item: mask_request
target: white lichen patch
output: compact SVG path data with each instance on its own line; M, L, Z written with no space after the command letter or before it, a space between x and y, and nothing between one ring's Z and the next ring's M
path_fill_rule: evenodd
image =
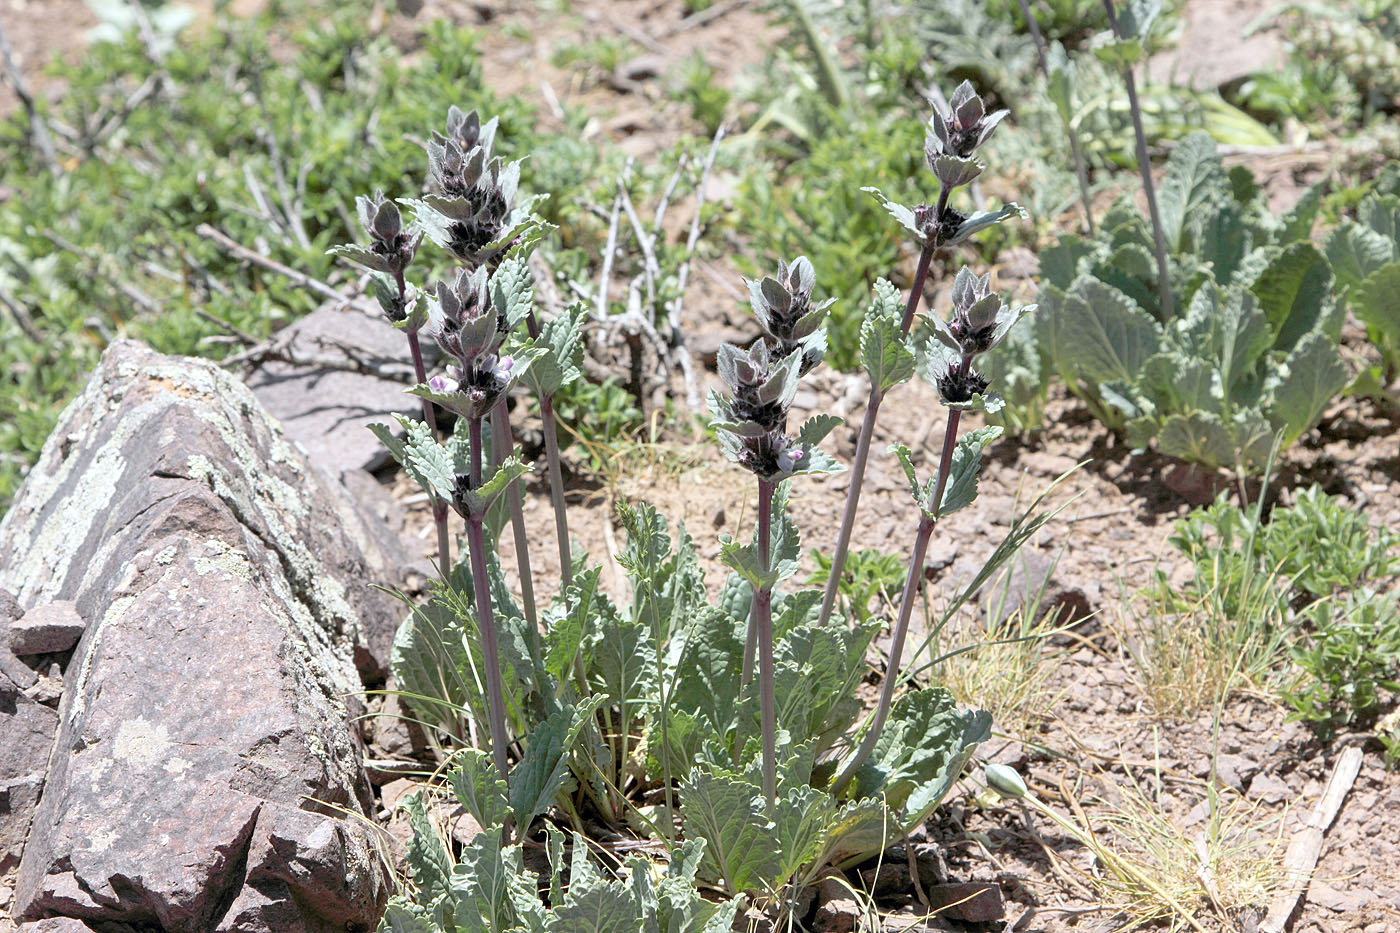
M209 539L203 544L206 554L193 556L193 563L196 574L203 576L213 573L220 572L226 575L226 579L235 579L245 582L251 582L254 576L252 566L245 552L217 539Z
M173 562L177 555L177 548L173 545L168 545L156 554L153 558L154 562L163 565L167 565Z
M166 760L172 744L167 728L162 724L153 724L146 720L138 718L123 722L119 727L114 741L113 758L124 762L137 769L142 769Z
M98 853L107 851L116 840L116 833L113 831L100 831L92 834L89 840L88 851Z
M193 766L192 762L182 758L175 757L168 760L164 766L164 770L177 779L181 779L186 771Z
M65 690L64 702L68 704L65 721L70 729L84 713L86 704L85 696L86 684L91 674L91 668L94 660L101 652L102 639L106 629L119 623L129 608L136 600L136 596L124 596L113 600L107 610L98 621L82 655L80 667L72 689Z

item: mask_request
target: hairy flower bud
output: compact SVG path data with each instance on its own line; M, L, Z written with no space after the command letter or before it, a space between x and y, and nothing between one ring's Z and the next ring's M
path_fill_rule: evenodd
M984 777L989 787L1003 798L1016 799L1023 797L1027 794L1027 788L1023 780L1015 770L1007 766L993 763L985 766L984 771Z
M916 226L926 241L937 246L942 246L952 241L967 218L966 214L954 208L945 206L941 216L935 216L935 207L925 204L920 204L915 207L913 212Z
M1003 110L987 114L982 100L969 81L964 81L957 88L948 102L950 110L944 115L936 106L928 124L925 151L931 169L938 171L934 164L938 156L951 156L961 160L970 159L978 147L988 140L1009 111Z
M777 275L757 280L745 280L749 290L751 306L765 333L777 343L778 356L782 357L799 350L803 353L800 374L804 375L817 365L824 356L826 344L820 329L834 300L830 299L814 304L811 299L815 283L815 273L811 263L805 256L799 256L789 265L780 260Z
M439 216L440 223L432 227L434 240L444 246L460 260L471 264L490 263L502 255L511 230L510 221L519 182L519 163L506 163L491 152L496 126L495 118L483 125L475 112L464 115L458 107L449 109L446 134L436 133L426 145L431 186L439 193L427 197L421 202Z
M446 353L456 359L467 369L474 368L478 359L493 354L502 341L498 310L493 307L487 286L488 282L487 271L482 267L469 274L464 270L460 271L452 283L436 282L436 301L430 305L428 330Z
M722 346L718 357L718 365L721 377L731 392L728 407L734 421L747 425L745 433L756 435L780 430L785 422L796 386L800 357L790 354L774 360L766 343L762 339L755 341L747 354L731 345Z

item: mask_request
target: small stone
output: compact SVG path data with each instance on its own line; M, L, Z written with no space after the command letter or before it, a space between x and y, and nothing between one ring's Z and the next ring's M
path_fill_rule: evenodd
M726 520L726 513L724 507L721 505L715 507L711 519L712 526L717 529L724 527Z
M1307 901L1338 913L1351 913L1360 909L1370 902L1374 897L1371 891L1359 888L1342 891L1315 879L1308 889Z
M1245 787L1253 776L1259 772L1260 766L1258 762L1246 756L1234 754L1221 754L1216 761L1216 775L1221 784L1243 791Z
M9 642L11 651L18 656L38 655L68 650L78 643L85 628L85 623L72 601L56 601L28 611L20 618L9 623Z
M852 896L851 892L839 879L829 877L822 882L818 896L819 905L815 918L815 933L848 933L856 929L861 913L859 905Z
M1005 914L1004 900L1000 886L994 883L980 883L973 882L935 885L926 889L932 908L942 917L972 923L985 923L1001 920Z

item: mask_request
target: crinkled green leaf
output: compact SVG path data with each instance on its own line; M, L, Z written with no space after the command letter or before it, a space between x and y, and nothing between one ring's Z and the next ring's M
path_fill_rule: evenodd
M875 295L862 323L860 339L862 364L870 378L872 384L884 393L894 386L908 380L913 374L913 359L900 328L902 312L898 293L886 279L879 279L875 285Z
M490 279L488 287L493 307L505 317L507 330L513 330L533 311L533 278L525 255L513 255L503 261Z
M406 861L410 876L417 891L419 904L432 905L448 894L452 881L453 859L429 813L425 798L426 791L418 790L406 794L396 805L406 813L413 833L406 850Z
M912 209L889 199L877 188L867 186L860 189L871 194L879 200L886 211L913 235L919 242L923 242L924 236L917 226Z
M453 870L451 896L453 904L452 919L457 933L499 933L516 927L510 901L511 871L501 844L501 828L481 830L462 850L460 860ZM512 847L517 858L519 849Z
M986 447L1003 434L1003 429L996 426L985 426L969 432L959 439L954 449L948 480L945 486L939 516L946 516L967 506L975 500L983 453Z
M1044 332L1048 338L1050 355L1054 365L1072 381L1080 377L1100 382L1116 379L1132 382L1146 360L1159 351L1161 336L1160 327L1155 320L1119 291L1090 276L1080 276L1062 300L1041 317L1050 318Z
M1308 242L1297 242L1284 248L1255 281L1251 290L1259 298L1260 306L1276 336L1273 345L1274 349L1288 351L1305 335L1327 321L1333 305L1331 294L1333 275L1326 259Z
M510 808L506 784L497 773L490 756L481 749L466 748L453 755L450 778L454 793L458 801L476 820L482 828L491 828L503 825Z
M655 647L650 626L642 622L619 620L600 627L593 635L590 650L589 676L594 688L605 697L610 704L643 701L656 686L656 666Z
M1369 276L1384 265L1397 258L1397 246L1382 235L1363 225L1348 220L1336 228L1328 235L1325 245L1325 251L1339 288L1354 291Z
M1284 431L1284 445L1290 444L1317 421L1326 406L1350 381L1350 373L1334 343L1324 334L1314 332L1304 337L1287 357L1282 378L1275 388L1269 414L1274 426Z
M708 879L724 883L731 893L772 890L781 881L782 855L767 817L761 789L746 780L697 768L682 785L682 815L689 835L703 836L708 842L700 863L700 873Z
M1377 195L1373 194L1365 199L1358 208L1358 219L1370 229L1376 232L1392 243L1400 244L1400 198L1393 194Z
M387 273L392 271L392 267L387 257L381 255L366 247L355 244L345 244L332 247L326 250L327 254L349 261L374 272Z
M831 864L841 869L884 851L903 835L900 825L882 799L872 797L849 801L843 805L828 826L825 844L816 864Z
M400 415L395 415L406 436L400 440L386 424L370 423L369 428L389 450L394 458L420 487L432 497L450 501L454 490L456 471L463 463L454 462L454 453L460 458L464 452L451 442L446 446L438 442L423 422Z
M583 353L582 326L589 313L587 307L580 303L575 303L541 325L540 336L534 345L546 351L520 379L540 396L552 395L565 385L573 383L580 377Z
M506 490L509 484L529 473L531 469L517 455L513 454L497 466L489 471L483 471L483 482L477 489L459 491L459 496L470 513L484 514L493 501Z
M1014 217L1023 218L1027 216L1025 210L1018 203L1010 202L995 210L973 212L961 223L951 237L946 240L944 245L953 245L964 241L977 232Z
M1400 349L1400 260L1386 264L1373 272L1357 287L1352 303L1355 316L1368 327L1383 349L1393 354Z
M905 810L901 822L907 827L921 823L945 797L979 743L990 737L992 718L986 711L964 711L959 709L951 694L941 687L909 691L895 701L870 758L856 773L854 798L882 797L890 807Z
M1158 447L1163 454L1214 467L1234 467L1236 450L1231 433L1217 414L1201 411L1195 411L1188 414L1176 413L1169 415L1162 423L1157 436Z
M670 696L671 707L693 713L721 733L727 731L733 720L740 693L740 670L745 646L736 624L748 618L748 604L736 606L734 615L709 607L699 610L694 620L684 628L683 663L676 668L676 684ZM748 586L739 586L730 592L749 594Z
M1188 219L1225 194L1225 177L1214 140L1208 133L1196 132L1181 140L1174 148L1169 158L1164 179L1158 191L1157 197L1164 235L1169 249L1174 251L1180 248L1182 235L1187 228Z
M1277 239L1280 244L1285 245L1298 241L1309 240L1320 207L1325 185L1320 182L1309 187L1298 201L1280 219Z
M559 709L534 728L526 738L524 756L513 768L509 777L510 807L520 832L526 832L535 817L545 812L554 801L569 774L569 758L583 730L605 698L595 697L576 708L566 707Z

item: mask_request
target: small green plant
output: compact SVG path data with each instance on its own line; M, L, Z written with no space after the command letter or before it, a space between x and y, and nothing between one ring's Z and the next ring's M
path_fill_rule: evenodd
M1309 602L1338 594L1359 587L1376 585L1394 576L1400 564L1400 534L1384 527L1372 527L1363 512L1355 510L1339 497L1328 495L1315 485L1296 494L1293 504L1287 508L1275 509L1259 540L1259 553L1267 565L1276 567L1292 584L1295 602Z
M1148 592L1148 624L1134 657L1159 711L1178 712L1203 708L1224 683L1238 675L1241 687L1274 690L1327 737L1339 724L1366 722L1378 711L1377 686L1392 679L1393 597L1381 596L1396 580L1400 536L1387 529L1371 527L1364 516L1315 486L1299 493L1291 506L1274 508L1266 521L1258 504L1246 510L1221 497L1179 522L1168 542L1192 567L1190 577L1180 581L1162 569ZM1290 684L1281 675L1279 662L1290 653L1304 676Z
M707 135L713 136L723 123L731 101L731 93L717 81L717 70L709 64L701 52L695 51L676 67L673 95L690 107L692 116L704 129Z
M839 594L861 622L867 621L885 605L891 604L904 585L906 573L903 560L899 554L873 549L862 549L850 554L846 563L845 577L838 586ZM831 555L814 548L811 555L818 568L806 582L810 585L825 585L828 581L833 561ZM870 608L872 599L876 601L875 609Z
M1195 511L1177 523L1168 543L1192 569L1188 580L1177 581L1160 568L1145 595L1144 628L1128 649L1156 711L1166 715L1196 712L1239 690L1264 690L1276 683L1280 659L1285 655L1291 631L1287 583L1275 567L1262 562L1262 507L1257 502L1248 512L1221 496L1209 507Z
M1267 115L1277 122L1292 118L1328 133L1362 128L1396 114L1400 94L1400 19L1391 0L1352 0L1346 3L1295 2L1284 4L1257 20L1251 28L1281 27L1288 55L1283 69L1255 74L1240 90L1247 108Z
M1292 650L1292 659L1304 676L1295 689L1285 692L1284 697L1294 709L1293 718L1309 723L1322 741L1330 741L1342 729L1368 730L1400 694L1400 593L1380 594L1364 586L1334 599L1317 601L1302 615L1309 632Z

